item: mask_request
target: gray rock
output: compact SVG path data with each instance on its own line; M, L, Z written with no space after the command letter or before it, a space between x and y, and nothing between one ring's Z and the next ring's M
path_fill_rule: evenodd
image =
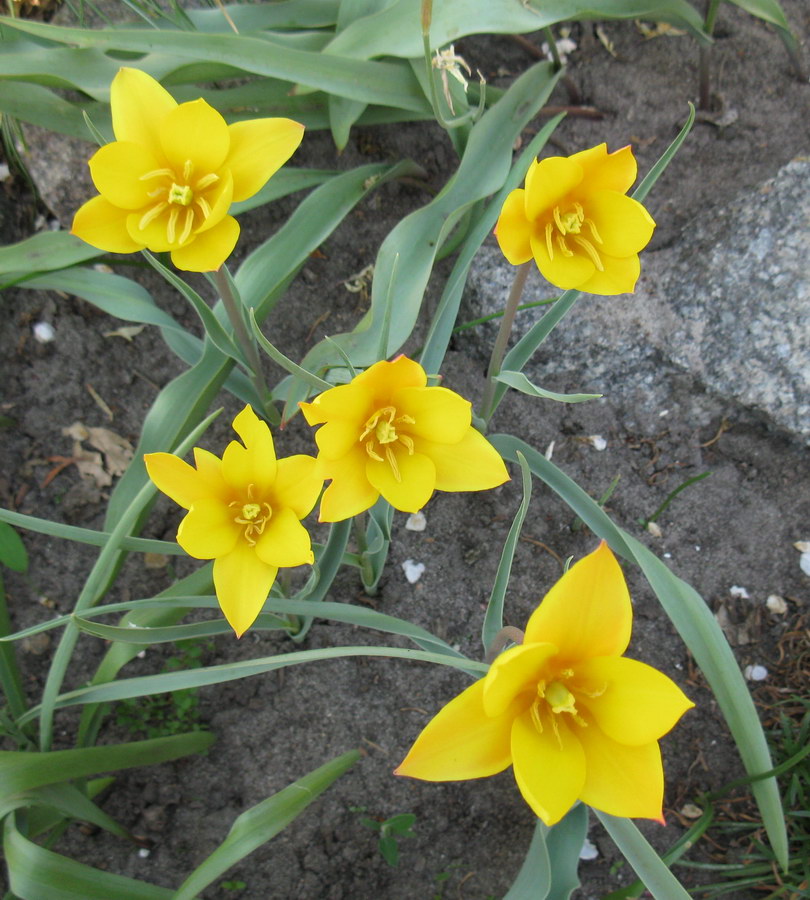
M642 276L633 295L606 298L584 295L523 370L534 383L553 390L600 392L641 419L659 416L667 406L671 379L688 377L707 392L766 415L775 425L810 441L810 158L800 157L791 162L757 191L745 193L724 208L712 209L686 229L674 246L642 255ZM502 309L515 271L495 247L484 247L473 265L466 301L469 319ZM492 324L460 334L459 341L475 343L479 352L488 352L497 326ZM558 292L533 272L522 302L557 296ZM525 333L545 312L544 306L517 314L516 337Z

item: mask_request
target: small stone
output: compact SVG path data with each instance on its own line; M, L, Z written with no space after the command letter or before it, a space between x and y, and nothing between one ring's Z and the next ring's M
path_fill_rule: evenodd
M418 563L410 559L408 559L402 563L402 569L408 582L414 584L419 581L425 570L425 565L422 563Z
M55 331L52 325L43 321L33 324L33 334L36 341L42 344L52 342L55 338Z
M751 598L746 588L741 586L734 585L729 588L729 593L732 597L746 600Z
M785 599L779 595L771 594L766 598L766 605L770 611L776 614L781 615L785 614L788 608Z
M590 861L598 858L599 852L596 846L586 837L579 853L579 860Z
M588 439L594 448L598 451L604 451L607 446L607 440L602 436L597 434L595 435L590 435Z
M799 564L801 569L804 574L810 576L810 552L803 552L800 557Z
M144 554L144 566L148 569L161 569L167 567L170 558L165 554L148 552Z
M746 666L744 670L744 677L750 681L764 681L768 676L768 672L767 668L758 664Z
M23 651L34 656L40 656L47 652L51 645L51 638L49 634L45 632L41 632L23 639L21 643Z
M793 544L795 549L802 553L810 552L810 541L798 541Z
M647 523L647 530L649 534L656 538L661 538L663 534L661 528L656 522L651 521Z
M137 853L138 857L142 859L145 859L149 857L151 852L148 848L140 848Z
M691 803L687 803L681 808L680 813L686 818L695 819L700 817L703 813L702 809L696 805Z
M421 532L425 531L427 523L425 515L422 511L417 511L409 516L405 524L406 530L417 532Z

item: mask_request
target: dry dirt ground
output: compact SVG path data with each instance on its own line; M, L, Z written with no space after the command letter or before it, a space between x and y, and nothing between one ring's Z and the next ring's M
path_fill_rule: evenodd
M534 824L509 772L482 782L435 785L397 779L390 774L431 714L467 683L460 672L397 661L346 660L301 667L199 691L196 713L218 739L208 755L122 773L103 807L153 844L148 857L120 840L73 826L59 849L86 863L173 887L215 847L236 815L325 761L353 747L365 752L355 767L281 835L225 877L245 885L206 890L207 900L398 900L502 897L520 867ZM806 625L806 587L792 542L810 537L807 451L756 414L708 393L685 377L673 380L667 418L642 432L629 428L630 413L606 400L569 408L510 395L496 416L493 429L517 434L542 450L554 440L554 461L596 498L620 475L607 509L619 525L640 536L717 609L724 608L740 665L764 664L770 677L753 688L764 720L772 722L776 703L803 689L797 639ZM45 485L46 477L72 448L61 429L76 421L110 428L134 443L154 393L181 369L155 332L146 329L131 342L104 335L122 325L71 296L8 291L1 325L3 414L11 419L0 448L0 502L10 508L88 527L101 526L105 491L88 486L70 465ZM713 55L714 91L723 110L737 112L731 125L700 123L649 200L659 225L653 249L677 241L683 228L809 149L810 87L795 80L776 35L753 18L723 6ZM366 599L353 571L340 575L328 599L362 603L418 623L479 656L482 616L504 539L520 498L514 482L482 495L437 495L426 508L427 530L411 533L397 513L389 564L377 597ZM696 47L687 37L644 38L632 22L603 25L616 56L609 55L591 24L575 25L570 77L599 120L570 115L554 135L552 152L569 153L605 140L614 148L632 141L644 172L671 140L696 94ZM637 611L631 654L657 666L679 682L698 705L663 743L667 777L667 826L644 826L654 843L665 848L683 832L683 806L741 774L737 756L711 695L641 576L627 572ZM389 184L357 209L309 262L268 324L277 342L296 359L324 333L350 329L363 311L362 300L342 283L372 261L381 240L399 218L428 199L412 185ZM558 558L583 556L596 542L554 495L537 484L518 551L507 601L507 621L520 626L560 570ZM31 574L7 579L12 614L17 628L70 610L95 555L86 549L26 534ZM414 125L358 131L339 159L325 134L308 134L296 164L342 167L409 156L425 168L435 188L453 171L453 152L439 127ZM493 83L505 84L533 61L525 48L506 38L465 40L456 48ZM597 898L631 877L598 825L589 832L601 855L582 865L580 898ZM200 648L204 665L299 649L274 633L253 633L238 642L226 636ZM416 814L415 837L402 841L400 866L387 866L362 815L384 819L399 812ZM109 601L155 594L191 563L153 570L132 558ZM460 342L448 354L444 383L472 399L479 397L484 360ZM14 180L2 204L6 242L31 234L35 211ZM242 255L288 215L297 197L243 218ZM46 638L24 645L21 654L31 698L38 698L55 643ZM318 622L303 646L384 642L349 627ZM663 537L654 538L639 525L683 479L705 471L713 475L679 496L659 520ZM91 674L105 647L87 638L80 643L66 686L79 685ZM146 533L173 537L179 511L162 500L155 508ZM807 56L810 9L804 0L785 0L785 8ZM128 667L124 675L160 671L177 649L162 645ZM312 442L300 420L277 438L283 453L308 452ZM220 453L236 403L232 398L202 445ZM196 327L179 301L149 277L144 281L172 314ZM139 736L112 715L102 738L108 742ZM57 339L43 346L32 339L32 322L51 322ZM417 584L408 584L400 564L408 558L426 564ZM75 719L65 714L57 720L60 745L70 746ZM787 598L787 613L775 616L763 603L771 593ZM706 846L717 859L733 858L740 848ZM583 437L602 434L608 445L601 453ZM109 422L89 390L101 396L115 417ZM568 104L568 92L560 87L551 102ZM734 585L747 588L750 600L732 597ZM441 269L427 302L439 296ZM691 869L680 875L695 885Z

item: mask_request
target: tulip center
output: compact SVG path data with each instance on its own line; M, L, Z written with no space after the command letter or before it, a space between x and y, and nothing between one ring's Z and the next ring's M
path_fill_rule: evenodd
M142 212L137 228L143 232L154 220L159 220L165 229L166 239L170 245L181 246L187 242L195 228L199 229L211 215L212 205L203 194L221 179L216 173L209 173L199 176L194 170L194 163L189 158L180 171L168 167L152 170L139 176L140 181L154 183L154 187L147 194L156 201Z
M587 723L578 713L576 706L576 697L569 689L565 682L573 676L573 671L568 668L559 672L558 679L547 682L543 679L537 683L536 696L530 708L532 722L538 732L542 733L544 729L543 720L550 723L558 743L562 747L557 715L567 714L578 726L587 727Z
M564 208L560 206L553 207L552 220L545 225L545 235L546 247L550 260L554 259L555 252L561 253L563 257L574 257L576 247L585 252L598 271L605 271L597 246L603 243L593 220L587 217L581 204L575 202ZM590 239L583 232L583 225L589 229ZM568 241L575 245L575 250L570 247Z
M358 440L365 443L365 448L368 456L376 461L383 462L387 461L397 482L402 480L393 446L399 441L406 449L408 454L412 455L414 451L414 444L412 439L409 435L398 432L397 427L416 423L411 416L404 414L398 416L395 406L386 406L376 411L366 422L363 431Z
M267 523L272 516L272 510L268 502L259 503L253 499L254 485L250 484L248 488L248 502L233 501L228 505L238 513L234 516L234 521L241 526L244 526L244 537L250 546L255 546L258 538L263 532Z

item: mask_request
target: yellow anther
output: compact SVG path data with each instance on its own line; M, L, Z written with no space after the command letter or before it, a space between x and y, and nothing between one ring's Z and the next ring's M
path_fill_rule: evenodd
M572 257L574 254L568 247L562 235L558 233L557 238L557 243L561 251L565 257Z
M164 202L160 202L143 214L139 221L138 226L139 230L143 230L163 212L168 207L168 203Z
M555 207L553 211L553 215L554 221L559 231L563 234L565 234L564 226L560 214L559 207Z
M554 256L554 252L552 240L553 234L553 226L551 222L546 225L545 232L546 244L549 257L550 260L553 260Z
M202 191L219 181L219 176L214 173L209 173L198 180L194 186L195 191Z
M601 272L604 271L604 266L598 253L593 245L588 240L577 235L573 239L577 244L583 248L594 264L597 270Z
M390 446L387 446L385 452L387 460L392 470L394 477L397 482L401 482L401 476L395 454Z
M192 230L194 218L194 214L191 208L186 208L185 220L183 230L179 238L179 242L182 246L188 239Z
M183 175L185 181L187 182L190 180L194 167L193 162L189 159L187 159L184 164Z
M366 451L369 456L373 459L380 462L384 461L382 457L378 454L376 452L374 448L374 441L372 440L366 443Z
M589 228L594 239L597 243L602 244L603 242L598 232L595 224L592 219L588 218L584 218L584 222Z
M179 185L173 182L169 188L168 199L169 203L176 204L187 207L194 201L194 193L190 186L186 185Z
M210 216L211 212L211 206L202 196L196 197L194 202L199 208L204 220Z
M414 451L414 442L412 438L407 435L401 434L397 436L399 440L407 449L409 455L413 455Z
M144 181L159 177L167 177L174 178L174 172L168 168L161 168L152 170L139 176L139 180Z
M180 210L176 205L171 210L167 225L167 239L170 244L175 243L176 231L176 225Z

